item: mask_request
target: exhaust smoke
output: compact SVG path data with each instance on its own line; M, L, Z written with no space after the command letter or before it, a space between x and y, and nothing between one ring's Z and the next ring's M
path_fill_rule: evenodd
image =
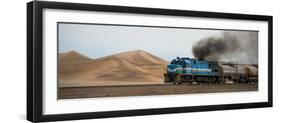
M201 39L196 43L193 45L192 52L195 58L203 60L220 61L230 62L234 62L244 64L257 64L258 60L258 32L233 31L223 32L219 35L214 36Z

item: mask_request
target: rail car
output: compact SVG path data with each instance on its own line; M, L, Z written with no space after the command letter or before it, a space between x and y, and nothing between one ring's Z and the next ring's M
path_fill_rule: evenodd
M238 64L226 62L210 61L201 60L189 58L181 58L177 57L177 58L172 60L170 64L168 64L166 68L166 72L164 74L164 82L167 83L179 84L184 83L194 83L192 82L201 83L210 83L223 84L228 82L233 83L253 83L258 81L258 66L256 65L242 64Z

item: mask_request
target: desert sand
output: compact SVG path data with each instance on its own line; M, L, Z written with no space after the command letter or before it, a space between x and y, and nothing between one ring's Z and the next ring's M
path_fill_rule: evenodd
M161 58L142 50L133 50L135 51L130 51L111 55L95 59L92 59L82 54L75 51L68 52L59 54L58 62L59 66L59 81L58 83L59 87L70 87L93 86L121 85L132 85L155 84L162 84L164 80L163 74L165 71L165 66L169 63Z
M183 84L179 85L167 84L143 85L137 85L115 86L106 86L100 87L102 86L96 87L98 86L84 87L71 87L59 88L58 99L63 99L84 98L106 97L134 96L156 95L184 94L203 93L231 92L257 91L258 89L258 84L256 83L254 84L219 84L201 85L195 84L191 85Z

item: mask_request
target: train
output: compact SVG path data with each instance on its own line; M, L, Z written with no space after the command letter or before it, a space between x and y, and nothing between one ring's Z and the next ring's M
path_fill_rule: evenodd
M190 83L188 84L197 83L201 84L199 83L209 84L213 83L217 84L234 83L257 83L258 81L258 65L256 64L239 64L231 62L211 61L197 59L185 57L179 58L181 57L178 57L174 59L166 66L166 69L164 75L164 83L171 83L175 84Z

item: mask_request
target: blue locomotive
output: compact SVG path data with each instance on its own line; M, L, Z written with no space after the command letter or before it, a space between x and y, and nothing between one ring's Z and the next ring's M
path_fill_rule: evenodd
M167 65L166 73L164 75L164 82L167 83L179 84L184 83L190 83L194 82L201 83L223 83L227 81L231 81L236 83L241 82L257 82L258 77L257 76L257 65L247 65L231 64L229 63L225 64L220 62L214 61L208 61L189 58L181 58L177 57L177 58L172 60L170 64Z

